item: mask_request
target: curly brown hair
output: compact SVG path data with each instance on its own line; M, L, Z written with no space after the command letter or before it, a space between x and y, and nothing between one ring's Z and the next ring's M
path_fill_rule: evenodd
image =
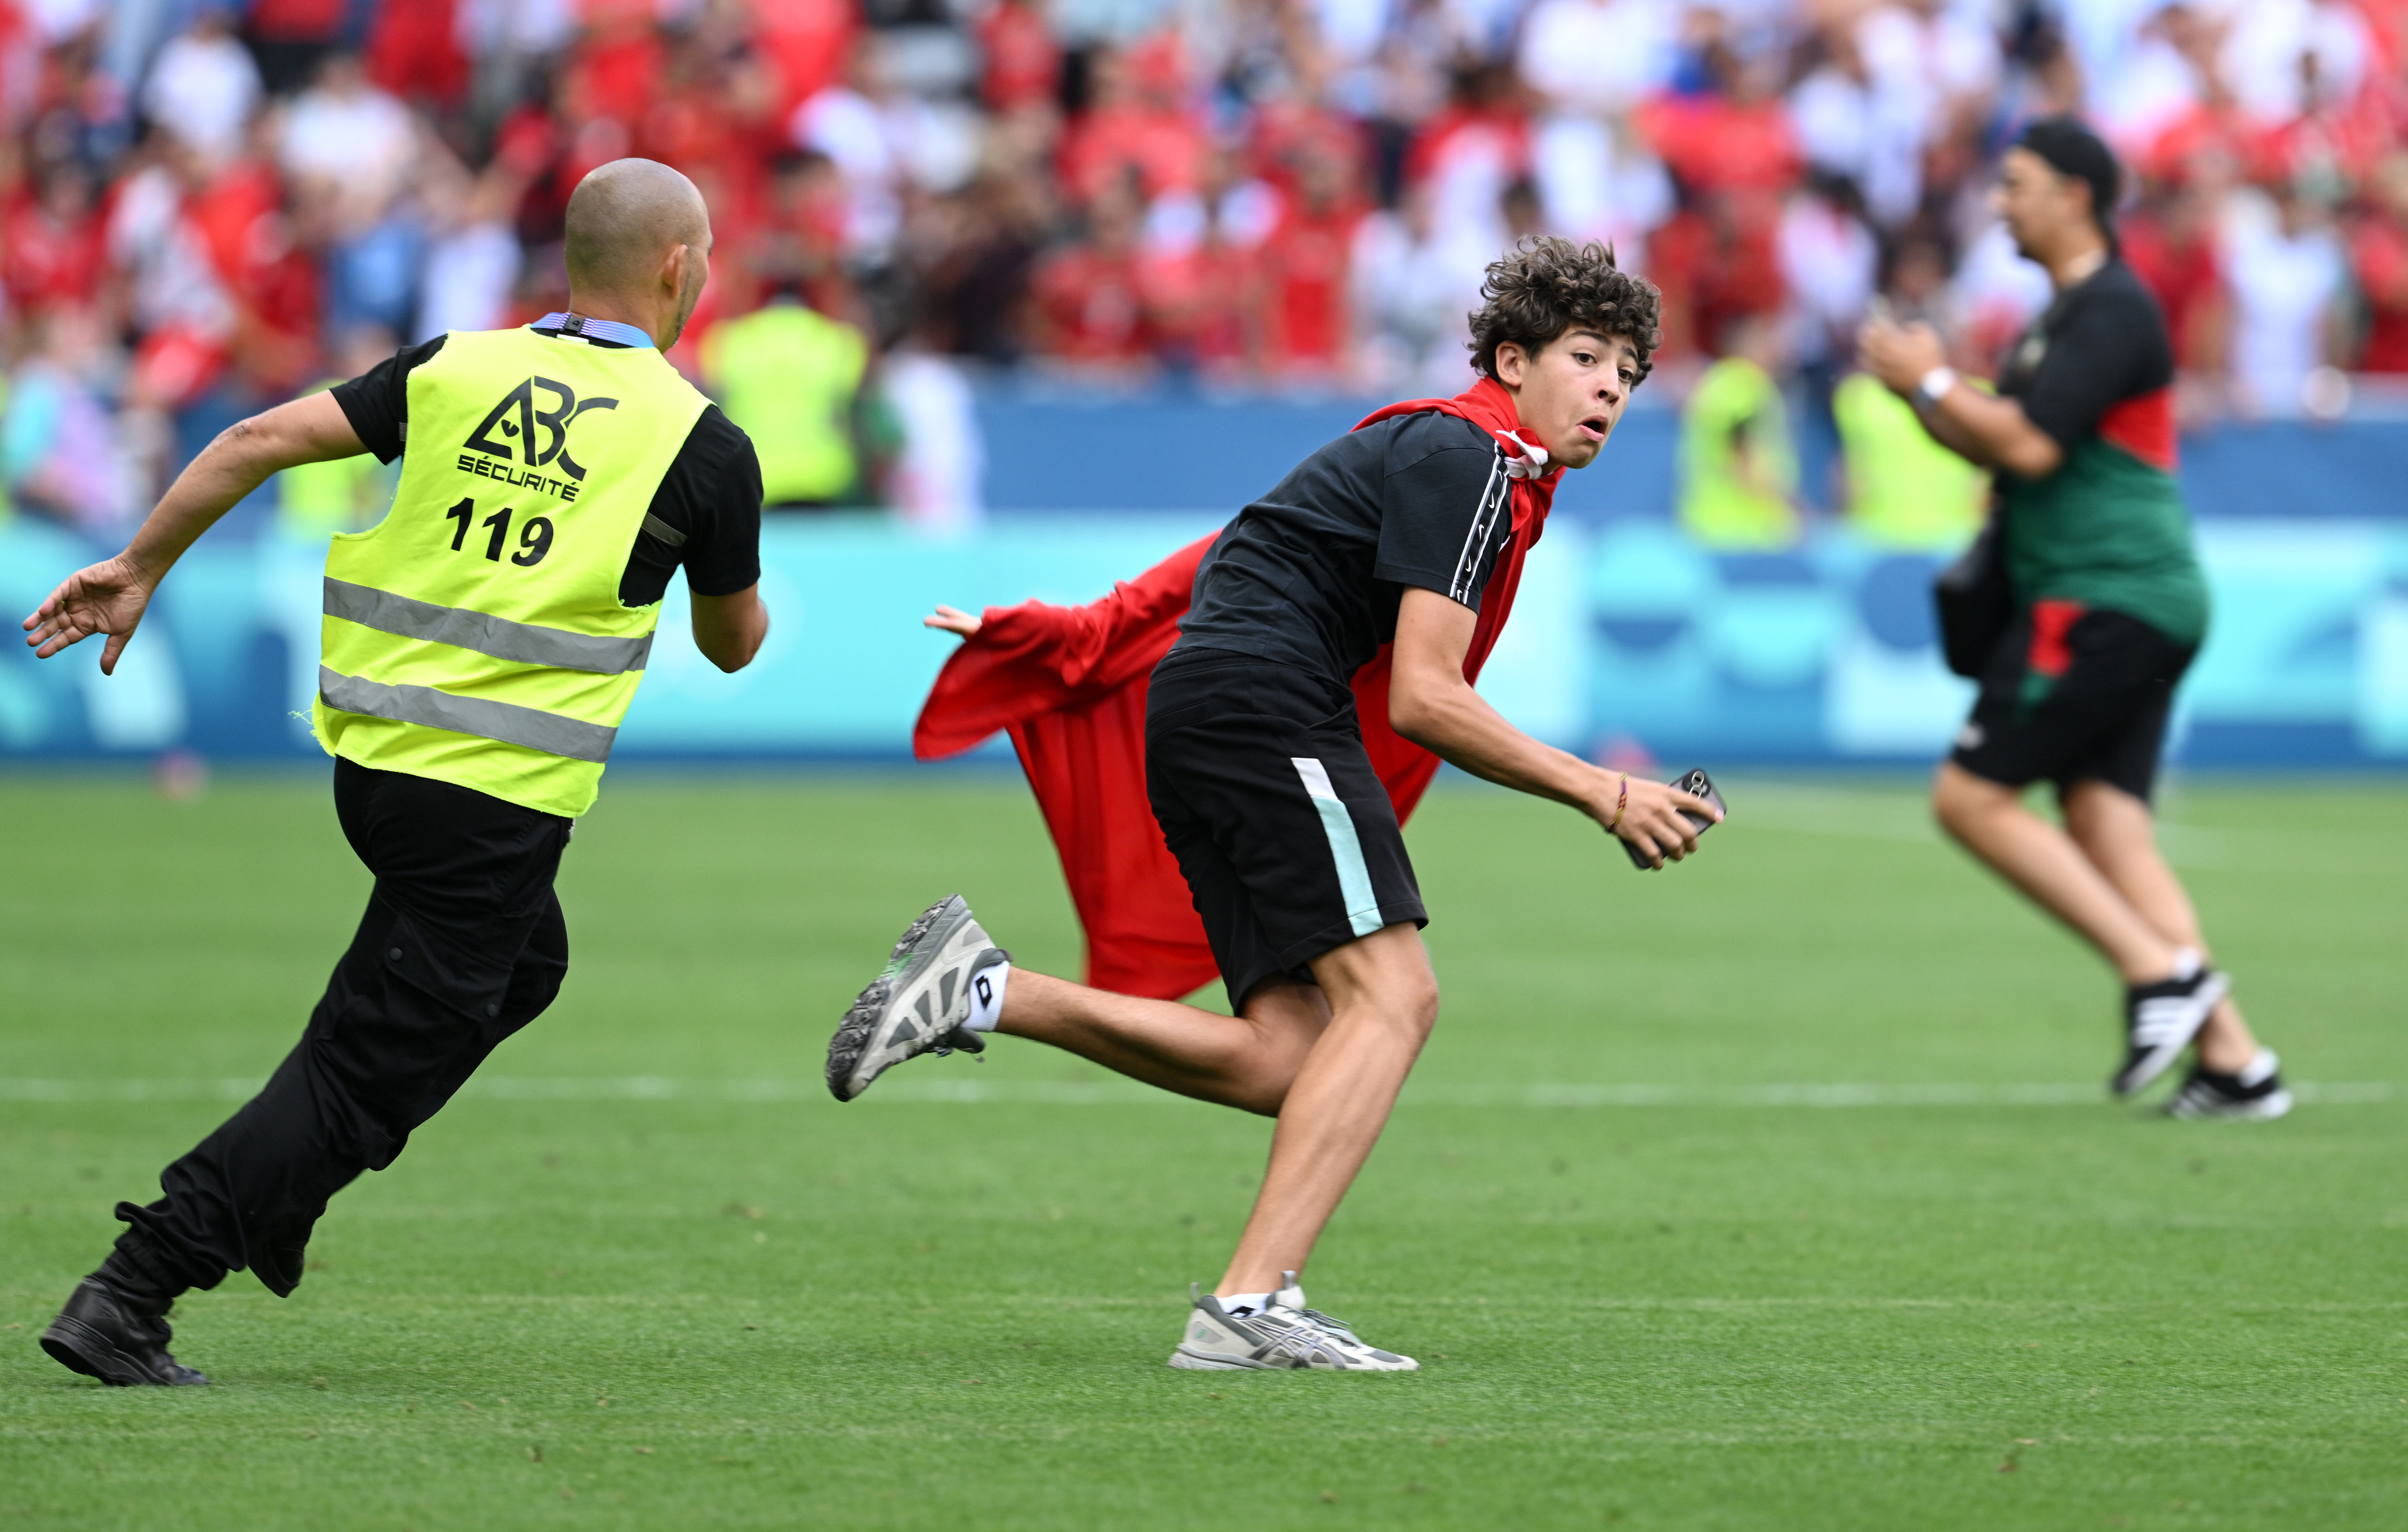
M1612 247L1593 242L1582 245L1554 235L1522 239L1512 252L1487 266L1482 289L1484 308L1469 316L1474 366L1484 375L1495 378L1497 347L1511 341L1533 355L1568 331L1576 327L1631 341L1638 353L1638 375L1642 381L1651 368L1651 354L1660 344L1660 293L1650 281L1619 269Z

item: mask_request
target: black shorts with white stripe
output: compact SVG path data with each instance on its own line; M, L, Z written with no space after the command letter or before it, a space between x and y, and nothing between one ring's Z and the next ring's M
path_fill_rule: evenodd
M1392 923L1428 922L1392 805L1366 753L1351 691L1302 671L1236 651L1184 647L1165 659L1151 678L1146 725L1148 791L1153 810L1187 882L1234 1010L1262 983L1283 978L1312 983L1313 959Z

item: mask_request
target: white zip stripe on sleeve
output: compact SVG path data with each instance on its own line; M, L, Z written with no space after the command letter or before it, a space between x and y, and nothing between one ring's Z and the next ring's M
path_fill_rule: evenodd
M1458 561L1458 565L1447 594L1450 598L1468 606L1474 590L1474 581L1481 560L1484 557L1498 519L1498 509L1511 499L1511 477L1503 477L1501 494L1498 491L1507 462L1500 447L1482 495Z
M1383 922L1358 837L1346 805L1335 791L1323 763L1316 758L1290 758L1319 815L1335 864L1351 929L1357 938L1382 929Z

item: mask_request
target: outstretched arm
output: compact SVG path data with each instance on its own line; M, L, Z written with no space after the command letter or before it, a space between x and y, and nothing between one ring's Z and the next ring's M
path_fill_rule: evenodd
M68 577L22 623L38 658L47 658L95 633L108 634L100 668L109 674L136 627L157 586L182 553L224 513L275 472L302 464L354 455L367 451L330 393L322 392L280 406L228 427L181 472L122 553Z
M1512 788L1575 807L1642 852L1657 868L1696 850L1697 831L1680 810L1719 818L1710 807L1665 784L1608 771L1529 737L1504 720L1464 679L1463 666L1478 619L1473 611L1438 592L1408 587L1400 603L1392 663L1390 723L1396 732L1471 774Z

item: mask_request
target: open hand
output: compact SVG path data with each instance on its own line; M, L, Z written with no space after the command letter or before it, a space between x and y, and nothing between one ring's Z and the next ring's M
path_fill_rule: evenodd
M121 555L70 575L22 623L36 657L45 659L96 633L108 635L99 666L104 674L112 674L118 659L141 620L156 585Z
M966 639L975 635L982 627L982 618L943 604L939 604L934 614L923 619L924 627L951 632Z
M1684 814L1698 814L1718 823L1723 816L1713 806L1667 784L1632 777L1627 782L1627 800L1613 834L1638 850L1647 859L1650 868L1660 869L1668 860L1679 861L1698 849L1698 829ZM1617 779L1609 777L1606 794L1590 810L1601 824L1612 824L1620 791Z

